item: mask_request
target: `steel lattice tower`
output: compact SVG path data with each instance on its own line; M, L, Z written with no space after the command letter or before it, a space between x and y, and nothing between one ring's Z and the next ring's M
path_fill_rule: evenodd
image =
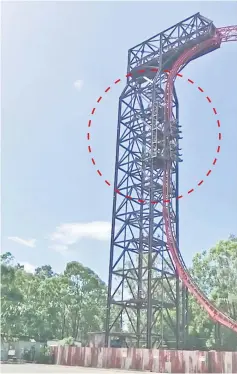
M164 70L171 68L179 56L186 50L210 37L214 30L212 22L203 17L198 13L129 50L128 57L128 72L127 83L119 99L119 106L114 187L118 193L114 192L109 274L108 297L105 344L109 346L109 340L112 335L125 336L127 344L148 348L166 346L176 348L184 347L187 328L187 291L178 278L176 268L168 251L163 216L163 174L167 160L172 161L171 196L172 202L170 206L173 230L179 243L179 207L178 198L179 163L180 159L179 150L180 129L179 122L179 109L177 96L174 89L170 110L169 128L171 132L167 134L167 121L165 117L166 104L165 89L167 82L167 74Z

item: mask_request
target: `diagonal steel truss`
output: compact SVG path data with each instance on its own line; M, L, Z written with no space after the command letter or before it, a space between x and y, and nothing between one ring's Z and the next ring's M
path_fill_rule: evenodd
M167 247L167 241L163 216L163 175L167 160L171 160L172 164L170 199L174 202L170 205L173 231L179 243L179 210L178 199L172 199L179 196L178 185L178 164L181 160L179 152L179 142L180 136L178 99L175 90L169 104L170 118L168 127L164 115L167 108L166 88L167 84L167 74L164 70L171 67L180 54L196 45L216 31L212 23L198 13L129 50L127 84L120 97L117 136L115 175L114 184L116 193L114 193L108 293L108 299L106 325L106 346L113 333L125 337L126 344L149 348L164 346L182 348L185 344L187 328L187 290L181 283Z

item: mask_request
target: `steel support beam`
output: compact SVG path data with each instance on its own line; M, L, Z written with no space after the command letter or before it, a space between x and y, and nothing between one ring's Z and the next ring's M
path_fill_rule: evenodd
M127 84L119 99L119 107L114 185L113 209L108 290L105 345L109 345L110 337L116 333L125 339L127 345L150 348L157 347L182 348L185 344L187 328L187 291L179 281L176 269L167 247L167 241L163 217L163 175L167 157L172 160L171 195L172 203L170 207L172 220L171 224L176 235L177 245L179 241L179 193L178 189L179 177L179 140L180 136L178 99L175 90L169 108L171 112L169 127L172 131L167 135L164 113L166 104L165 90L167 83L167 74L165 70L170 69L178 57L187 49L208 38L215 30L212 22L196 14L129 50ZM169 155L165 145L169 137Z

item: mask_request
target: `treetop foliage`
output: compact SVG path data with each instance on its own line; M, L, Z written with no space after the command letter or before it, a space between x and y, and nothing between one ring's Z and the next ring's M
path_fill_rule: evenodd
M11 253L7 252L1 255L1 300L2 304L1 313L1 324L2 334L11 337L27 336L39 341L45 341L49 339L55 339L64 340L68 338L81 341L84 345L88 343L88 332L103 331L104 327L106 311L107 286L94 271L78 262L74 261L68 263L63 273L57 275L49 264L36 268L34 274L27 273L22 265L16 263ZM190 272L194 279L201 289L217 307L237 321L237 238L232 235L228 240L222 241L209 250L195 255ZM192 296L189 296L189 333L188 344L190 349L215 349L217 345L215 337L215 323L211 321L206 313L197 303ZM231 350L237 347L237 335L225 328L221 328L220 345L222 349ZM161 290L157 289L157 294L161 294Z

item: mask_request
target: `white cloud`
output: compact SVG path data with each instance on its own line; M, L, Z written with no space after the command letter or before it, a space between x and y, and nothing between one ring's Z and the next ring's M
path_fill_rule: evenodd
M20 262L20 265L24 265L24 270L29 273L34 273L36 267L33 265L27 262Z
M32 248L35 247L36 239L23 239L19 237L8 237L8 239L20 244L27 246Z
M54 244L48 247L50 248L48 249L53 250L63 255L67 254L68 252L68 246L59 244Z
M70 223L62 224L56 228L55 232L51 234L50 239L52 244L50 248L62 253L68 250L68 246L72 245L76 243L83 238L85 238L103 241L110 239L111 227L111 222L98 221L97 222L81 223Z
M74 86L76 90L80 91L82 89L84 81L83 83L83 80L77 80L74 82Z

